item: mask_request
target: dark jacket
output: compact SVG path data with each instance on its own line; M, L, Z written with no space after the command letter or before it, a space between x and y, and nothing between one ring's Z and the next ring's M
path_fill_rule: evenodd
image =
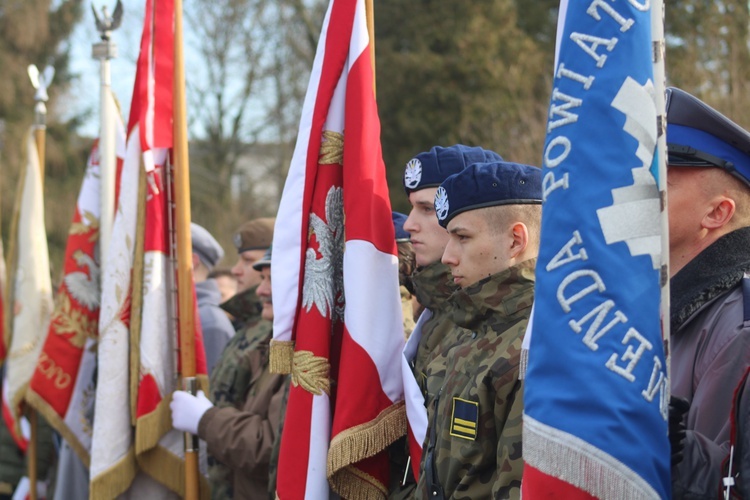
M672 394L689 399L690 407L686 417L687 433L683 460L672 469L673 497L688 499L717 498L721 488L722 462L728 457L730 432L730 416L734 391L750 363L750 322L745 321L742 281L745 273L750 269L750 228L742 228L722 237L697 256L671 280L671 364Z
M195 284L196 294L207 364L208 375L210 375L224 348L229 341L233 337L235 332L231 322L226 314L219 306L221 299L221 294L214 279L208 279Z

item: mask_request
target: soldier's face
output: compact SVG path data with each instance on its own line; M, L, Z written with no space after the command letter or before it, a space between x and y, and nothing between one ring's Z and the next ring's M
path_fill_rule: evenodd
M272 301L271 280L271 270L270 265L262 268L260 272L261 280L256 292L262 303L262 310L261 315L263 319L270 321L274 318Z
M482 214L482 209L466 211L457 215L449 223L447 227L449 239L442 258L442 262L450 267L453 277L454 283L463 288L467 287L489 276L509 268L513 259L513 240L512 231L489 227L488 218Z
M231 270L232 274L237 278L237 294L259 284L261 280L259 272L252 267L254 263L262 258L266 251L261 249L259 250L250 250L240 253L237 262Z
M424 188L410 193L409 198L412 208L407 219L404 224L404 229L410 233L417 266L427 266L440 260L448 240L448 233L439 225L434 208L434 199L437 188Z

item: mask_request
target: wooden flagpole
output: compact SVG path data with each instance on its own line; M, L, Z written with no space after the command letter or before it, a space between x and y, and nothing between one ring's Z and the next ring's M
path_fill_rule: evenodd
M173 151L177 260L178 304L181 373L184 388L192 394L196 393L195 329L193 308L192 275L192 246L190 236L190 227L191 215L185 87L182 18L182 0L175 0L174 37L174 90L173 94L174 114L173 122L174 132L174 144ZM197 500L199 496L198 439L190 433L185 433L185 500Z
M372 66L373 80L373 92L376 92L376 70L375 47L375 38L374 15L374 11L373 0L365 0L365 8L367 23L367 27L370 39L370 53Z
M667 153L666 138L667 121L665 96L666 86L665 58L664 19L664 5L663 0L656 0L651 3L652 51L654 74L654 85L656 93L657 115L657 123L658 184L661 202L661 293L660 311L663 341L665 352L667 374L670 374L670 329L669 242L669 228L667 208L667 174L666 157Z
M35 97L36 104L35 108L34 137L38 155L42 193L44 192L45 157L46 147L46 117L47 113L46 104L48 98L47 89L54 75L54 69L50 66L46 67L43 74L39 74L38 69L33 65L29 65L28 71L32 84L36 90ZM38 438L38 412L29 406L28 411L30 426L30 435L28 449L28 476L30 484L29 496L30 500L37 500L38 460L37 442Z

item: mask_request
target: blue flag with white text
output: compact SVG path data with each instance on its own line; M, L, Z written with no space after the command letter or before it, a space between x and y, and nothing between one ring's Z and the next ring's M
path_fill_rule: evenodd
M660 321L660 272L661 268L660 201L657 178L657 107L653 76L650 2L646 0L571 0L560 7L564 23L554 75L543 160L543 205L541 244L536 273L536 292L524 396L524 470L523 495L526 500L553 492L579 498L670 498L670 446L667 433L669 386Z

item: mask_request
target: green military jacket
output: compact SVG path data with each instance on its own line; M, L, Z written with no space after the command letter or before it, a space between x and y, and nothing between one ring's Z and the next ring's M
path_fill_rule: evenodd
M519 498L523 466L522 453L523 382L518 379L522 341L530 315L533 298L535 258L483 280L454 294L449 305L453 322L472 331L448 347L447 365L443 385L428 409L427 443L424 448L417 492L418 498L445 498L466 499L489 498Z
M425 398L426 403L429 404L427 381L426 373L427 367L439 354L439 344L444 343L450 343L464 330L455 326L446 307L449 297L458 288L453 282L450 270L446 265L438 262L424 267L417 271L412 277L416 297L420 304L431 311L432 317L421 325L421 336L413 366L413 372ZM433 370L433 378L437 377L437 370ZM438 381L433 379L433 383Z
M261 319L261 307L260 300L255 293L257 286L236 295L221 305L222 309L230 313L241 326L225 347L209 378L210 400L219 408L230 406L241 410L245 402L247 391L253 376L251 368L249 353L257 347L259 343L268 338L272 330L272 323ZM208 459L208 474L212 500L229 499L234 497L230 469L209 454Z

